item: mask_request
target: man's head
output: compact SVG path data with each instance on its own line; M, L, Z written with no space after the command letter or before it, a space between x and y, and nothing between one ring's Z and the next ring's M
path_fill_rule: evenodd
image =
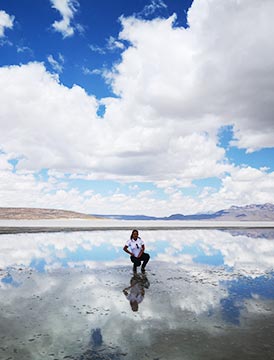
M131 237L131 239L137 240L138 236L138 230L134 229L132 232Z
M134 310L134 312L138 311L138 303L135 299L134 301L130 301L130 304L133 312Z

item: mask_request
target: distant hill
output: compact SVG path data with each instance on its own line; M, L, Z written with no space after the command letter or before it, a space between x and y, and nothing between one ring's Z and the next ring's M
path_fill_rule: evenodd
M20 208L4 207L0 207L0 220L31 220L54 219L97 219L97 217L90 215L72 211L52 209L32 208Z
M233 206L228 209L218 211L214 213L205 213L189 215L178 214L174 214L167 217L155 217L143 215L98 215L98 216L106 218L122 220L204 220L227 221L274 221L274 205L269 203L260 205L258 204L254 204L243 206Z
M258 204L253 204L240 207L241 206L233 206L226 210L222 210L216 213L216 220L226 220L259 221L274 221L274 205L269 203L260 205Z
M31 220L54 219L95 219L102 218L122 220L183 220L203 220L226 221L274 221L274 205L269 203L261 205L254 204L243 206L233 206L228 209L218 211L214 213L205 213L189 215L184 215L179 213L171 215L167 217L157 217L142 215L92 215L78 212L63 210L35 208L22 208L0 207L0 220L8 219L17 220Z

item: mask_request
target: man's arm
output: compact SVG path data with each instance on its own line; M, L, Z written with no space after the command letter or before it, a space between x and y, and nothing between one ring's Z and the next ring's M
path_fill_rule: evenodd
M144 252L145 248L144 244L143 246L142 244L141 250L138 256L138 258L141 257Z
M126 244L123 249L125 252L132 256L133 256L133 253L128 250L128 246Z
M130 286L125 288L124 290L123 288L123 292L127 297L128 295L128 290L132 288L134 285L130 285Z

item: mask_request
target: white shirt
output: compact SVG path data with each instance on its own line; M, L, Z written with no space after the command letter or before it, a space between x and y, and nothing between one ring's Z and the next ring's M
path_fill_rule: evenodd
M144 297L142 294L142 289L141 285L137 283L130 289L130 293L128 294L127 299L132 302L136 301L138 304L142 302Z
M135 257L139 257L138 256L141 251L142 247L144 244L143 240L139 237L136 239L138 240L130 239L126 242L126 246L128 246L131 250L131 251Z

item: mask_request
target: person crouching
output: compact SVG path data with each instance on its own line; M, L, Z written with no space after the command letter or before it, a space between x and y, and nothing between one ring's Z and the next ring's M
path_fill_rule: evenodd
M134 229L131 234L130 238L126 243L123 249L124 251L130 255L130 258L133 264L133 272L136 273L137 271L137 267L139 267L142 263L141 270L143 272L145 272L145 269L148 262L150 258L149 254L144 252L145 250L145 246L144 242L139 236L138 230Z

